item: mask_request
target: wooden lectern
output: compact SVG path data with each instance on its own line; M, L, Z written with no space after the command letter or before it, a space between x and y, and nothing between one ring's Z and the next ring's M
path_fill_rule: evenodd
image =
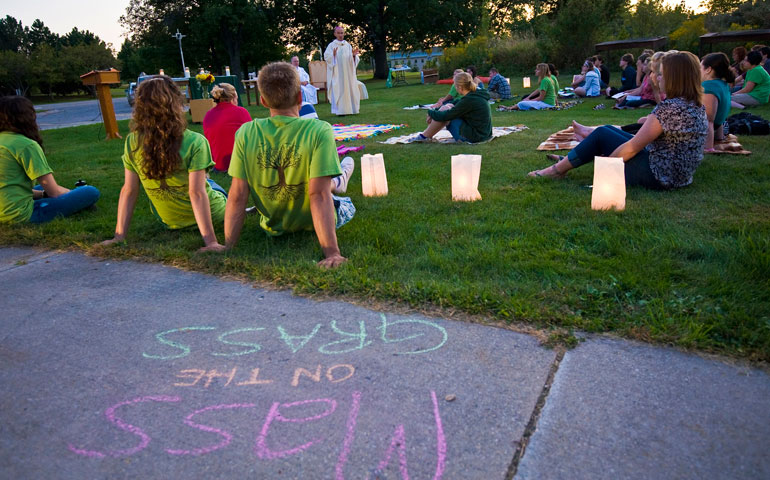
M120 71L111 68L110 70L92 71L80 76L84 85L95 85L96 89L106 133L107 139L122 138L118 132L117 122L112 101L110 89L110 84L120 84Z

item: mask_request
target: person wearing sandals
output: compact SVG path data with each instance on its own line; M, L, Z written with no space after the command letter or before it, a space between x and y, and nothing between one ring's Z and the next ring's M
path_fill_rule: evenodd
M733 82L735 77L730 67L728 57L722 52L709 54L703 57L701 63L702 85L704 89L704 100L708 121L708 132L704 150L707 154L714 152L714 140L720 140L724 138L723 125L730 112L731 106L731 98L729 84Z
M99 199L100 193L94 186L80 186L71 190L57 184L42 148L43 143L37 123L35 110L31 101L21 96L0 96L0 223L45 223L57 217L66 217L93 205Z
M432 109L428 111L428 127L416 137L418 142L427 141L442 129L446 127L456 141L474 143L486 141L492 136L491 110L488 102L490 97L488 92L477 87L470 74L462 72L454 76L454 85L457 91L462 97L456 103L444 106L439 110Z
M120 192L115 233L112 239L101 242L105 246L124 241L130 226L141 183L149 199L152 212L168 229L182 229L197 225L205 245L198 251L222 251L225 247L218 243L213 226L214 222L223 224L227 196L224 190L211 180L207 180L206 170L214 165L208 141L201 134L188 130L183 95L170 77L159 75L146 80L138 87L131 127L132 132L126 139L122 158L124 170L124 184Z
M612 126L603 126L596 129L565 157L551 156L558 163L544 169L530 172L529 177L542 177L563 178L569 170L592 162L595 156L621 157L624 161L626 185L640 185L650 189L670 189L683 187L692 183L694 172L703 158L703 150L708 128L705 108L702 104L703 93L699 61L696 56L688 52L677 52L664 56L659 83L668 95L648 116L638 133L634 136Z
M539 81L539 86L537 90L531 94L524 100L511 107L511 110L538 110L551 108L556 105L556 94L555 85L552 79L548 64L541 63L536 66L535 73Z

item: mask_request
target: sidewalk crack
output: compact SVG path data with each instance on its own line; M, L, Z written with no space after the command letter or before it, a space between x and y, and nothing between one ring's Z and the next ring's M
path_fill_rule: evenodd
M564 348L558 348L556 356L552 364L545 382L520 441L518 442L511 462L506 473L505 480L512 480L515 476L520 462L524 455L529 442L537 427L537 424L550 391L555 375L564 356L566 351Z

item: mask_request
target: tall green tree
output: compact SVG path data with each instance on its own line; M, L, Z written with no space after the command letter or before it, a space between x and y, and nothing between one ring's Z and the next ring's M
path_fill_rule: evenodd
M0 50L6 51L17 52L25 51L28 54L28 44L27 42L28 28L23 27L22 23L9 15L7 15L4 19L0 19Z
M229 65L233 74L242 77L244 59L257 65L280 58L285 48L280 27L281 23L281 4L266 0L132 0L120 21L131 31L139 56L148 55L148 63L162 59L166 62L166 69L171 65L180 65L178 43L170 37L178 30L187 37L183 40L186 63L194 69L198 66L219 68L225 64Z
M449 44L466 39L477 29L481 19L483 2L479 0L426 0L419 2L407 0L376 0L338 1L334 4L328 0L307 0L298 6L299 2L294 2L293 17L296 29L308 29L312 31L312 45L307 44L308 35L297 34L291 41L307 49L319 44L322 49L333 37L331 26L337 22L349 25L354 40L364 49L370 51L375 63L375 78L386 78L388 73L387 52L394 49L407 51L439 45ZM316 16L320 12L328 12Z

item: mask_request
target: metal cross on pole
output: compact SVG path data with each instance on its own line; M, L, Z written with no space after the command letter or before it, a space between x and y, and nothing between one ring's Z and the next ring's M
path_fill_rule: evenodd
M182 70L183 72L186 70L183 53L182 49L182 45L181 41L186 35L181 34L177 28L176 34L172 35L172 37L177 39L179 43L180 54L183 68Z

